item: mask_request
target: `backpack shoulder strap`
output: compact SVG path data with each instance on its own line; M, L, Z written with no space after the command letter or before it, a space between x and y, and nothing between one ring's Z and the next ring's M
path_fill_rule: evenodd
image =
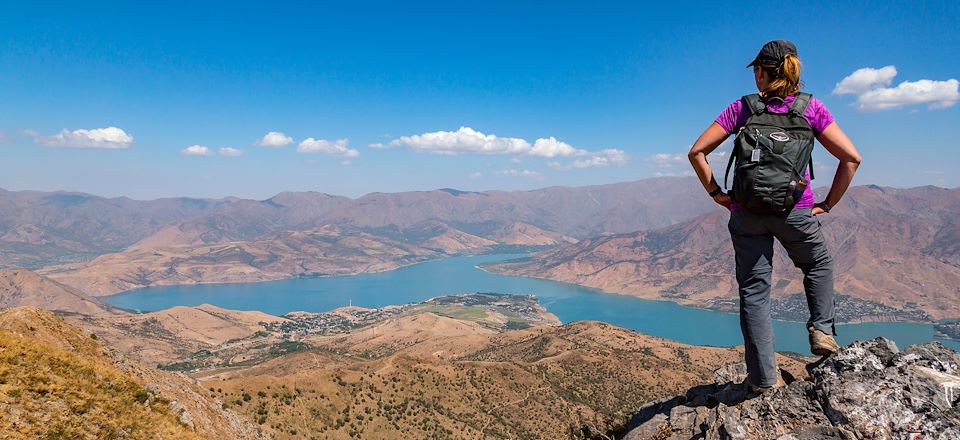
M812 98L811 94L803 92L798 92L789 111L792 117L803 117L806 110ZM810 175L810 179L814 180L813 161L812 154L807 165Z
M751 111L752 115L757 115L763 113L766 109L766 105L761 99L760 94L750 94L742 97L742 99L747 106Z
M801 92L797 94L793 103L789 110L790 114L794 116L803 116L811 100L812 95L808 93Z
M727 184L729 177L729 173L731 168L734 163L736 156L736 147L732 147L730 152L730 156L727 164L726 169L724 176L724 190L727 190Z

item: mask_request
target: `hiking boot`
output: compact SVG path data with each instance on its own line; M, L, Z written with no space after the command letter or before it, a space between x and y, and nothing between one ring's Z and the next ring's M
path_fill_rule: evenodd
M787 385L783 378L781 374L778 371L777 379L776 383L772 385L768 386L760 386L750 383L749 379L745 379L743 383L747 385L751 393L756 394L762 394L773 389L782 387Z
M785 386L785 382L778 378L778 381L774 385L768 386L761 386L755 385L751 383L747 383L749 390L754 394L763 394L768 391Z
M811 351L814 355L825 356L838 352L840 348L834 337L818 329L812 327L808 328Z

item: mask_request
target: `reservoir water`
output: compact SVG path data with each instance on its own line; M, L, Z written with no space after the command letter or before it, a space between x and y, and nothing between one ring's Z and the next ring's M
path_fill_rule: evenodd
M594 289L558 282L488 273L477 268L477 264L516 258L524 255L501 255L454 257L421 263L389 272L348 276L293 279L259 283L187 285L144 288L108 297L107 301L115 306L142 311L153 311L179 305L193 306L207 303L228 309L253 310L279 315L294 311L324 311L351 304L370 308L421 301L440 295L477 292L491 292L535 295L541 304L565 323L580 320L599 320L645 333L690 344L722 346L742 344L738 315L682 306L671 302L645 300L629 296L604 293ZM883 335L893 340L901 347L934 340L932 325L905 323L864 323L837 325L838 341L842 344ZM774 321L777 350L808 354L807 335L803 323ZM960 341L935 339L956 350L960 350Z

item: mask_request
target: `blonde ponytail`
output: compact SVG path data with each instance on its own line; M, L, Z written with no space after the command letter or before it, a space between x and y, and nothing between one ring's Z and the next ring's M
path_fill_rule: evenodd
M786 55L781 66L767 65L761 66L768 74L773 79L762 92L764 98L777 97L781 98L798 93L803 85L800 80L801 64L799 59L794 55Z

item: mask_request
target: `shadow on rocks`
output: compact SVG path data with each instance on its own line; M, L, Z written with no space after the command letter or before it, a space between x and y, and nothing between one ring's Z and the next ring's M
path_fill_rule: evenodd
M797 380L781 369L786 385L760 394L753 393L742 383L746 375L742 364L729 365L714 371L714 383L692 387L682 395L644 405L616 438L627 440L735 439L768 440L895 439L960 440L960 354L936 342L912 346L900 351L893 341L879 337L872 340L852 342L837 353L807 365L808 378Z
M722 404L728 407L733 407L763 394L754 392L745 384L746 373L744 364L732 364L719 369L714 373L715 383L693 386L682 395L649 403L641 408L631 419L621 432L616 433L615 438L621 439L630 438L656 438L660 429L668 421L695 423L698 415L702 415L703 411L698 409L713 409ZM781 368L780 373L785 383L789 384L796 380L792 374Z

